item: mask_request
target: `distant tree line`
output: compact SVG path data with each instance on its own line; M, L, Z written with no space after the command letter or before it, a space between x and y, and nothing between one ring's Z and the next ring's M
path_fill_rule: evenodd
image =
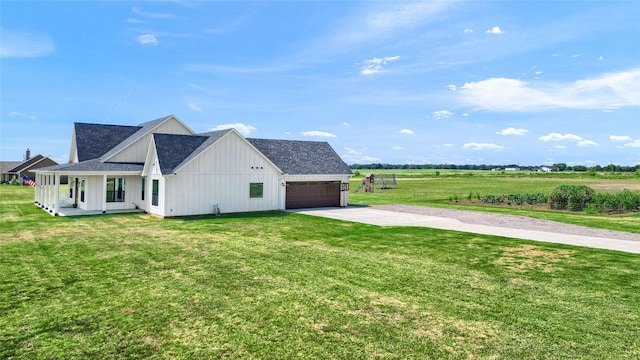
M430 169L439 170L443 169L456 170L489 170L511 168L517 168L523 171L538 171L542 166L523 166L514 164L504 165L469 165L441 164L392 164L373 163L369 164L353 164L349 167L354 170L363 169L371 169L375 170L388 169ZM553 171L594 172L616 172L620 173L640 171L640 165L632 166L624 166L612 164L604 166L596 165L592 167L581 165L570 166L564 163L556 163L549 166L544 165Z

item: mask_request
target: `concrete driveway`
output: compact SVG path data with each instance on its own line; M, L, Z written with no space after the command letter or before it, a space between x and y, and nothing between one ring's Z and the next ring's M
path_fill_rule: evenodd
M452 218L385 210L368 207L348 207L346 208L321 208L288 210L294 213L309 215L381 226L414 226L498 236L521 239L564 244L612 250L640 254L640 241L607 238L532 230L468 223Z

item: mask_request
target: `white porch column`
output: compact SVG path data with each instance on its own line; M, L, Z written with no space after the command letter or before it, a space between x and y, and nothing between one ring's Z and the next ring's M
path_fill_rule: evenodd
M40 174L36 173L34 181L36 181L35 198L35 203L38 204L39 202L39 190L41 186L40 185L39 175Z
M59 214L60 207L59 203L60 197L60 175L59 173L55 173L54 177L55 187L55 192L54 199L55 197L54 207L53 211L55 216L58 216Z
M53 212L54 202L53 183L54 179L53 175L49 175L48 178L48 190L49 188L48 195L48 209L51 214Z
M48 182L49 178L48 175L43 175L43 200L42 205L45 210L48 210L48 186Z
M43 175L39 173L38 178L37 185L38 205L41 206L42 206L43 200Z
M102 213L106 213L107 207L106 199L107 185L107 174L103 175L102 190Z

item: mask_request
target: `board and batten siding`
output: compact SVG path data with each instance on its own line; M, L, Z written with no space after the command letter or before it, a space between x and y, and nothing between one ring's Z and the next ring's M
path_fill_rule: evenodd
M125 149L109 158L108 161L113 162L136 162L140 163L145 161L153 133L187 135L193 135L193 133L181 123L173 118L171 118L153 130L154 131L138 139L132 144L131 144Z
M285 189L281 182L279 171L260 153L253 148L235 133L230 132L178 171L176 175L165 176L165 200L165 216L180 216L213 213L215 205L223 213L276 210L284 208L283 195ZM263 196L259 198L249 198L250 183L263 183Z
M105 177L102 175L97 175L87 176L77 175L78 187L78 193L73 195L78 197L78 208L85 210L102 210L103 202L106 198L106 194L104 191L104 185ZM133 209L141 204L141 176L129 176L107 175L107 178L125 178L125 198L123 202L106 202L106 210L112 210ZM80 201L81 183L81 179L85 179L85 193L84 202ZM68 198L68 192L61 195Z
M145 189L145 210L149 213L161 216L165 216L164 210L165 206L166 182L160 171L160 167L158 161L155 151L151 156L150 160L151 166L148 174L143 174L146 180ZM153 180L158 180L158 205L152 205L153 191Z

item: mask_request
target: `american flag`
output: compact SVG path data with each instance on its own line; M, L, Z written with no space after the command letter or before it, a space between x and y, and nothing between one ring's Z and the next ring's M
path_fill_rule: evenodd
M23 183L30 186L35 187L36 187L36 182L32 180L28 177L27 176L23 176Z

